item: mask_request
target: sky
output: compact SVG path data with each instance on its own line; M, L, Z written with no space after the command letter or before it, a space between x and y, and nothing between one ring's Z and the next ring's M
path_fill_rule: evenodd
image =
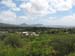
M24 23L29 24L37 24L52 25L62 25L71 26L75 26L75 0L0 0L0 23L15 24L20 24Z

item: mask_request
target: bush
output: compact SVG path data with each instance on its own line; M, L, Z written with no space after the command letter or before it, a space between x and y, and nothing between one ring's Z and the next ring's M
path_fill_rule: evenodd
M75 56L75 53L71 53L67 56Z
M20 36L12 33L11 34L7 34L9 35L4 39L6 40L4 40L6 45L9 45L13 47L17 47L18 48L23 46L23 41Z

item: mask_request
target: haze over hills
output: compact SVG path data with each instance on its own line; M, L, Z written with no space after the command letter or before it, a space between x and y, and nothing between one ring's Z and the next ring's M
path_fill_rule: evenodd
M18 25L11 24L1 23L0 22L0 27L18 27Z
M20 24L20 26L25 27L45 27L56 28L75 28L74 26L70 26L62 25L49 25L37 24L30 24L22 23L24 24Z
M44 27L57 28L75 28L74 26L65 26L63 25L64 26L60 25L49 25L37 24L28 24L24 23L19 25L9 24L4 23L0 23L0 27Z
M19 25L9 24L4 23L0 23L0 27L49 27L47 25L39 24L28 24L24 23Z

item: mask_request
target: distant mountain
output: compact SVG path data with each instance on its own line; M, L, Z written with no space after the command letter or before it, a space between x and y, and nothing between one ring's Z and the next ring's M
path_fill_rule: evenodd
M75 28L74 26L66 26L62 25L64 26L60 25L49 25L37 24L29 24L31 25L24 23L19 25L9 24L4 23L0 23L0 27L42 27L55 28Z
M31 25L24 23L19 26L26 27L46 27L42 24L29 24Z
M32 27L46 27L42 24L31 24L33 25L29 25Z
M8 24L4 23L0 23L0 27L20 27L18 25Z
M24 27L28 27L29 25L25 23L21 24L18 26Z
M65 28L67 26L55 25L49 25L37 24L29 24L31 25L24 23L22 24L21 24L18 26L25 27L45 27L56 28Z

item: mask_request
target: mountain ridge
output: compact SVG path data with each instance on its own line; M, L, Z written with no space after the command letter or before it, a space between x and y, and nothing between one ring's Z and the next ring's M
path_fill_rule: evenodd
M75 28L74 26L68 26L56 25L49 25L37 24L29 24L31 25L24 23L19 25L9 24L4 23L0 23L0 27L43 27L56 28Z

